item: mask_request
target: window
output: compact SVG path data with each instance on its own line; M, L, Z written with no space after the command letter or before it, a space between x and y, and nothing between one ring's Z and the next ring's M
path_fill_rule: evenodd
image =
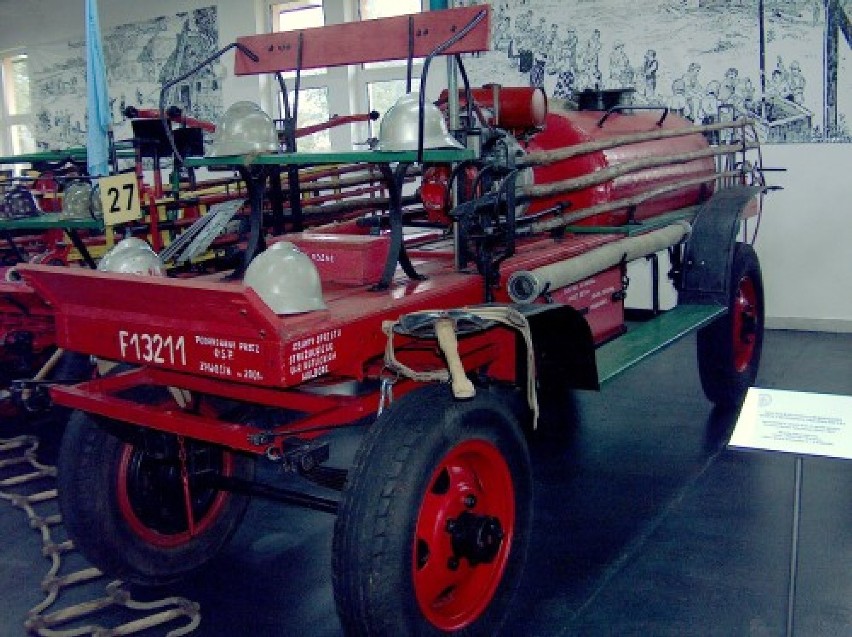
M272 32L284 32L324 26L326 22L322 0L311 0L307 1L293 0L286 3L272 5ZM318 75L326 73L325 68L303 70L301 74L302 78L313 75ZM285 78L295 78L295 72L282 73Z
M364 112L375 110L380 113L380 120L372 121L367 125L368 137L378 137L381 118L406 91L407 64L405 60L394 60L390 61L363 64L354 77L355 89L364 101ZM421 12L422 4L421 0L358 0L358 13L361 20L384 18ZM415 57L412 72L412 91L418 90L422 59Z
M327 121L330 117L328 98L328 70L325 68L302 70L300 81L298 121L296 126L303 127ZM288 2L271 5L272 29L275 33L324 26L326 22L322 0L292 0ZM331 149L331 138L327 130L297 139L297 148L301 151L322 151ZM287 81L288 100L291 112L294 104L295 72L281 73ZM275 101L277 105L279 118L283 119L285 112L282 94L277 82L273 82L276 95Z
M325 25L324 12L321 0L305 1L292 0L294 1L281 4L273 5L274 31L279 32L303 29L321 26Z
M369 122L370 137L378 137L379 128L384 115L387 111L400 97L406 93L406 80L402 79L367 82L367 102L369 111L375 110L381 114L378 120Z
M359 0L359 13L361 20L365 20L390 17L421 12L421 0ZM396 67L402 66L406 64L405 60L392 60L394 61L377 62L364 64L365 69ZM422 61L422 58L415 58L414 63Z
M405 60L391 62L307 70L302 73L297 127L302 127L328 120L336 115L362 114L374 109L383 115L405 91L407 69ZM362 19L374 19L419 12L426 0L291 0L270 2L270 31L277 32L304 29ZM378 122L362 123L340 126L296 140L299 151L361 148L365 140L378 134ZM271 76L268 83L271 111L278 110L277 118L283 118L284 106L278 83ZM288 97L292 105L293 73L283 74L287 82ZM416 59L413 71L414 86L417 86L421 66Z
M421 0L359 0L359 13L362 20L396 16L421 12Z
M330 116L328 100L328 87L301 89L299 93L298 127L303 127L321 123L329 120ZM297 150L302 151L326 151L331 149L330 130L325 130L297 139ZM293 92L288 92L288 98L292 109L294 96ZM279 103L279 110L283 112L283 103ZM281 101L280 91L279 100Z
M17 54L2 59L2 66L0 66L0 94L1 100L0 121L3 125L0 134L0 145L4 154L17 154L35 152L36 146L29 120L30 109L29 76L26 55Z

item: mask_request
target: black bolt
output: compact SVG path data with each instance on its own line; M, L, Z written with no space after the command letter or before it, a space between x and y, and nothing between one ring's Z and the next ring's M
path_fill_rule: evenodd
M459 562L458 558L457 558L453 556L453 557L448 558L447 565L448 568L453 571L457 570L459 566Z
M472 508L476 506L477 500L476 496L472 494L469 494L464 497L464 505L468 508Z

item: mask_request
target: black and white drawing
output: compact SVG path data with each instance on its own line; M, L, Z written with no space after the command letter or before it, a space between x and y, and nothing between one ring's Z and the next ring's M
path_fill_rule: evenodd
M115 136L117 140L131 138L130 124L123 115L125 107L157 108L162 84L186 72L218 49L217 7L208 7L105 29L102 34ZM57 149L86 145L86 112L81 106L86 104L85 40L82 36L73 40L31 47L29 51L34 136L39 150ZM172 88L166 98L166 104L179 106L194 117L205 120L216 120L223 110L220 66L214 65L203 70Z
M465 61L473 83L541 86L552 101L570 99L576 90L633 88L633 103L666 106L697 123L744 117L753 118L764 142L852 142L852 0L649 0L641 3L634 0L492 0L492 52Z

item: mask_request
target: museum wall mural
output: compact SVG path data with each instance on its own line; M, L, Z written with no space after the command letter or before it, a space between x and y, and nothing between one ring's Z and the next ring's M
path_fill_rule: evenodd
M128 120L122 115L126 106L157 108L162 84L182 74L196 65L218 49L217 8L212 6L120 26L101 31L107 70L111 106L116 140L130 138L132 134ZM79 106L86 103L85 39L82 33L77 39L29 47L29 57L34 135L39 151L86 144L86 112ZM215 120L223 110L221 82L223 74L222 66L214 65L204 69L171 89L165 104L179 106L195 117L206 120Z
M764 142L852 142L852 0L576 0L492 0L492 52L465 60L473 84L495 83L543 87L551 101L571 99L574 90L632 88L633 104L665 106L699 123L742 117L753 117ZM474 0L463 0L462 5L483 4Z

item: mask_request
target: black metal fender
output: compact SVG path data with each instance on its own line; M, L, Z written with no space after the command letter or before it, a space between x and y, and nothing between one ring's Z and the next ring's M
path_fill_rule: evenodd
M718 191L702 207L696 215L691 233L685 247L678 302L727 305L734 247L742 214L749 201L761 192L762 186L732 186Z
M581 312L568 305L556 304L527 304L513 306L523 314L529 323L535 355L536 373L539 391L545 394L551 392L561 393L570 389L599 389L594 340L591 329ZM517 356L517 379L527 378L526 361L526 345L522 337L518 336L516 348Z

